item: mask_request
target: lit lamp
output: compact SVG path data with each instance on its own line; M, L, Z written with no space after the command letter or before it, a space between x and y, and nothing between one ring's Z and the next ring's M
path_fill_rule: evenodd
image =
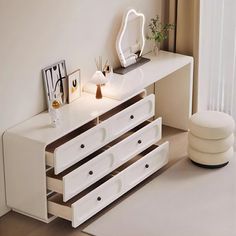
M96 71L93 75L90 82L96 85L97 87L96 93L96 97L97 99L101 99L102 98L101 85L105 84L105 82L106 84L108 80L101 71Z

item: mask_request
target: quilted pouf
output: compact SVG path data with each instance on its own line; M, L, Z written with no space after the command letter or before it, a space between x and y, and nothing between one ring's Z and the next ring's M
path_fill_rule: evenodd
M215 111L203 111L195 114L190 118L189 122L189 126L188 143L189 141L188 154L192 162L199 166L209 168L217 168L225 166L229 161L233 155L234 135L234 131L235 123L232 117L226 113Z

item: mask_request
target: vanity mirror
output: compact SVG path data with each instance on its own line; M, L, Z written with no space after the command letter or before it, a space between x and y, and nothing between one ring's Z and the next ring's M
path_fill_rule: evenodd
M117 37L116 44L116 48L119 59L121 64L121 68L115 69L114 72L120 74L124 74L137 67L149 61L149 59L141 57L145 44L144 26L145 22L145 18L144 14L140 13L133 9L129 9L124 15L122 21L121 27Z

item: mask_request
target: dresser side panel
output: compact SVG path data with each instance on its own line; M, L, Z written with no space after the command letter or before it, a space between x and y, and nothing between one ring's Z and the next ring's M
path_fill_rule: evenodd
M7 205L12 208L39 219L44 221L48 219L47 212L46 180L45 169L45 144L14 134L15 133L6 132L3 137L4 149L4 161L5 165L6 185L6 189Z

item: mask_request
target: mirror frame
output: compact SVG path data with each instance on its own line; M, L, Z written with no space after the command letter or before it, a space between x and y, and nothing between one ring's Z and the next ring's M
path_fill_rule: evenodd
M144 32L145 18L144 14L140 13L139 13L134 9L129 9L123 16L121 27L117 37L116 44L116 48L119 59L122 67L126 67L135 63L136 63L136 60L127 63L127 61L124 55L121 45L122 40L128 23L130 14L132 14L132 12L135 16L135 18L141 17L142 21L141 26L141 40L140 45L142 43L139 55L137 56L139 57L141 56L145 45L145 36Z

